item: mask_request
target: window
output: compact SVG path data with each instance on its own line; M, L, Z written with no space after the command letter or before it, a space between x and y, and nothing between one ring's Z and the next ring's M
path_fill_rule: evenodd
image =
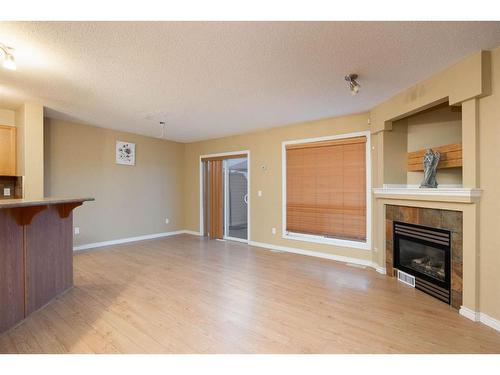
M316 242L331 242L340 241L346 246L366 247L368 240L368 219L369 175L367 168L369 157L369 133L364 132L347 135L309 140L283 142L284 170L283 179L285 183L283 190L284 200L284 237L289 238L303 239Z

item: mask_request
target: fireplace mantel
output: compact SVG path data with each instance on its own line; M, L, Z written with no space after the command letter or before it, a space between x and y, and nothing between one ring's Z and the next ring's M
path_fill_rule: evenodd
M480 198L482 193L482 189L474 188L467 188L452 186L443 186L436 188L419 188L418 185L396 185L388 184L380 188L374 188L373 191L375 198L392 199L405 200L403 199L426 201L445 202L468 203L476 203Z

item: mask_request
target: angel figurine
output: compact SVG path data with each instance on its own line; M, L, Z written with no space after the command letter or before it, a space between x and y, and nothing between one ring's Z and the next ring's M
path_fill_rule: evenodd
M429 148L428 148L423 158L424 178L419 188L437 188L438 184L436 180L436 172L437 168L440 158L440 153Z

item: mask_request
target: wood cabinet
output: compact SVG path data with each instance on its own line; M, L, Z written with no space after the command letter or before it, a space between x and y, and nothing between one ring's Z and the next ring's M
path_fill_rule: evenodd
M0 175L7 176L16 176L16 129L14 126L10 126L0 125Z

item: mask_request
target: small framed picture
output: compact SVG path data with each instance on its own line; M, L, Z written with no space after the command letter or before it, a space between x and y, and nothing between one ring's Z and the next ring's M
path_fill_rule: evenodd
M116 164L127 165L135 165L135 144L133 143L120 141L116 141Z

